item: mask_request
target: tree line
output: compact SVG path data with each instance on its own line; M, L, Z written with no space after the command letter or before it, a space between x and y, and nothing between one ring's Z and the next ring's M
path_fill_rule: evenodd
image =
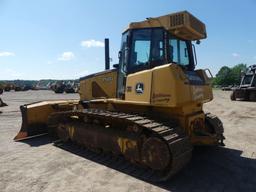
M239 85L240 83L242 72L245 72L247 67L247 65L242 63L240 64L238 64L233 67L229 68L231 67L225 66L221 67L221 68L216 75L216 76L213 80L213 85L219 85L223 86L234 85Z

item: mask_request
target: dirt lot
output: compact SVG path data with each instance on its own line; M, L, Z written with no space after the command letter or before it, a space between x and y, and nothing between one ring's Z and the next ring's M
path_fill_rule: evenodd
M46 136L26 142L13 142L13 138L20 128L21 122L21 117L19 111L19 105L36 101L48 99L67 98L78 98L78 95L74 94L66 95L67 94L58 95L48 91L16 92L4 93L1 97L9 106L0 109L3 113L0 116L0 191L16 192L39 191L61 191L65 192L70 191L111 192L136 191L140 192L167 191L256 191L256 103L248 102L231 102L229 99L230 92L214 91L215 100L205 106L205 111L209 111L219 116L225 125L226 147L210 148L196 148L194 151L192 161L184 170L169 181L164 183L148 183L130 175L133 175L129 165L122 161L116 166L109 157L99 158L92 153L71 145L63 146L54 146Z

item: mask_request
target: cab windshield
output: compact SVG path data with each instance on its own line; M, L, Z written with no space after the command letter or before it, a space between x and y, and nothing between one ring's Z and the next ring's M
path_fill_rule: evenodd
M194 69L194 65L191 46L191 42L179 39L172 35L162 28L149 28L145 29L140 29L130 30L123 34L121 51L122 55L122 58L120 58L121 66L122 70L130 73L142 70L169 63L175 63L184 67L187 67L187 69Z

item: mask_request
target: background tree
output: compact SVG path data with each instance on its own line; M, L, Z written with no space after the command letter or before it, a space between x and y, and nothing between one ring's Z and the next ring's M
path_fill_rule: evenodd
M238 64L231 68L230 68L227 66L223 66L216 75L216 77L214 79L213 84L216 85L226 86L231 85L238 85L240 84L241 76L241 71L246 71L246 64L240 63L242 64Z
M238 85L240 84L241 78L241 73L242 71L246 72L246 64L237 64L239 65L235 65L231 70L231 74L230 75L232 79L233 84Z
M214 84L219 85L224 85L229 84L231 80L230 81L230 77L231 69L229 67L225 66L223 66L216 75L216 76Z

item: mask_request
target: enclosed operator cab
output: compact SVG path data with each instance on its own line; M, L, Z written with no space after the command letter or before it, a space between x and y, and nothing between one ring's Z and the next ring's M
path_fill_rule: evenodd
M250 66L245 74L244 74L242 78L241 85L239 86L244 87L256 87L256 65L251 65L253 66Z
M184 11L155 18L149 18L144 21L131 23L122 35L121 48L119 52L119 63L117 69L110 70L84 77L80 79L80 99L86 102L93 99L104 99L118 98L118 99L132 102L134 101L141 102L146 105L163 105L171 107L175 107L190 102L209 102L212 98L212 92L209 83L209 79L204 70L195 70L196 58L194 46L191 42L206 38L206 32L205 25L188 12Z

